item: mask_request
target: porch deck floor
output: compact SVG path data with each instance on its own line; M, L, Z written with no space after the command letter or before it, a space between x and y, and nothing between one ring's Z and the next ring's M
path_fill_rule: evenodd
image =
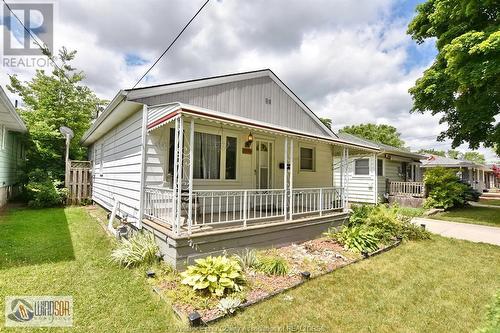
M324 218L338 216L346 213L339 209L332 209L334 210L323 211L321 215L317 212L302 213L294 214L292 220L285 220L283 215L279 216L248 219L245 227L242 220L232 221L227 221L221 220L220 222L214 217L214 222L203 224L201 223L197 224L193 223L191 230L191 235L196 234L194 235L216 232L230 232L244 229L250 227L263 227L280 223L291 223L308 219ZM184 222L181 227L180 235L175 235L170 224L158 221L154 221L150 219L144 219L143 222L153 228L167 235L174 235L178 237L189 236L187 221ZM205 221L211 221L211 214L205 214ZM196 221L203 221L203 216L198 216ZM221 215L225 217L225 212ZM238 211L236 215L238 217Z

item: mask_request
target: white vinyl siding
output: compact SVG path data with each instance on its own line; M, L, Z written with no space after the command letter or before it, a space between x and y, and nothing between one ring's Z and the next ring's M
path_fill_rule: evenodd
M349 201L356 203L376 203L376 199L377 197L375 191L376 183L375 167L376 159L373 154L367 156L367 154L358 155L350 153L348 161L348 183ZM368 174L364 175L359 175L355 174L355 160L361 160L363 159L368 160ZM336 186L340 186L341 182L340 176L340 165L341 161L340 156L335 156L334 164L336 165L334 172L335 177L334 181Z
M330 135L285 92L269 77L260 77L211 86L186 90L137 99L137 101L151 106L169 103L180 102L217 111L279 126L319 135ZM156 110L149 121L156 120L169 111ZM266 99L270 100L270 104L266 103Z
M138 215L140 191L141 152L142 114L139 108L137 112L110 131L104 136L94 143L94 160L95 166L93 174L93 200L107 209L111 211L115 199L119 201L120 205L118 215L122 216L127 215L130 221L137 221Z

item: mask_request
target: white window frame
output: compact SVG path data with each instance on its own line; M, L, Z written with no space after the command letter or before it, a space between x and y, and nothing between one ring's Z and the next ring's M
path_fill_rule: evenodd
M240 179L240 170L239 170L241 154L240 152L241 148L241 139L242 133L240 132L225 128L215 127L202 124L195 124L195 132L215 135L219 135L221 138L221 145L219 178L215 179L205 179L193 178L193 182L195 185L206 184L211 184L215 182L226 182L239 183ZM232 137L236 138L236 179L225 179L226 161L226 149L222 149L222 147L226 147L227 143L227 137ZM166 154L167 154L165 161L166 161L165 172L168 172L169 158L169 152L167 148ZM185 134L190 132L189 126L185 125L184 130ZM167 143L166 147L170 147L170 138L168 134L167 139ZM189 145L189 141L185 137L184 142L185 146ZM188 163L186 156L183 163ZM171 127L170 126L168 130L169 132Z
M377 176L380 177L384 177L385 175L385 160L382 158L377 158ZM381 169L378 163L380 161L382 162L382 166ZM379 174L379 170L380 172L382 174Z
M1 125L0 130L0 148L1 150L5 150L6 148L7 134L7 130L5 126L6 125Z
M102 178L103 174L103 170L104 150L104 143L101 143L100 146L100 150L99 155L100 153L100 159L99 174Z
M299 172L315 172L316 170L316 147L314 146L309 145L299 144L299 168ZM302 149L310 149L312 152L312 169L303 169L302 166Z
M366 157L367 158L355 158L354 162L353 171L354 176L367 177L371 176L370 175L371 170L370 163L370 158ZM366 174L358 174L356 170L356 164L358 161L362 161L363 160L367 160L368 162L368 173Z

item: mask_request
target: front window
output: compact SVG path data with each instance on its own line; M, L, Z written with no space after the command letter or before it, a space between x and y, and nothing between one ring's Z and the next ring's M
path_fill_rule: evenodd
M237 149L237 138L235 137L228 137L230 136L226 137L226 150L225 163L226 161L225 170L225 179L229 179L232 180L236 179L236 171Z
M194 165L193 170L195 179L220 179L221 142L221 136L207 133L195 132L194 143Z
M300 150L300 169L302 170L309 171L313 171L314 169L314 150L311 148L307 148L301 147Z
M382 176L384 175L383 170L383 159L377 159L377 176Z
M369 159L365 158L363 159L359 159L355 160L355 175L369 175Z

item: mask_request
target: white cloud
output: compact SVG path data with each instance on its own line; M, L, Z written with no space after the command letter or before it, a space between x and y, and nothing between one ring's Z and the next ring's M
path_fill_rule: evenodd
M319 115L332 118L335 127L365 122L388 123L397 127L412 148L430 147L443 148L430 136L437 135L442 128L437 119L429 115L409 114L412 103L407 90L421 74L424 67L408 70L407 66L409 58L408 47L414 43L406 34L407 19L393 17L392 11L399 3L395 0L367 0L265 1L223 0L210 3L166 56L153 70L144 84L153 84L269 67ZM136 55L151 62L161 53L202 2L186 1L135 1L131 0L98 1L77 0L58 2L59 19L55 27L56 47L65 46L79 51L74 65L86 72L86 82L100 97L111 99L119 89L130 88L151 63L128 67L125 60L127 54ZM17 70L22 78L29 78L34 70L6 69L11 74ZM2 72L0 84L8 83L7 76ZM428 46L423 46L421 50L428 50Z

